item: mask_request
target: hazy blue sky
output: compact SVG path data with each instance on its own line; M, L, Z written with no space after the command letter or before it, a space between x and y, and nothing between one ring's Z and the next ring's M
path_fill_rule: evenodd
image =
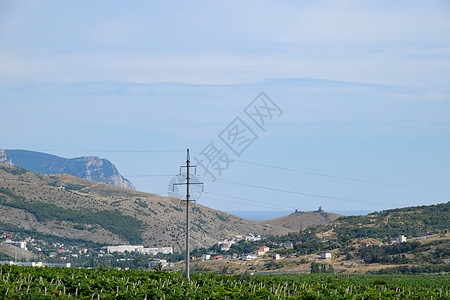
M165 194L171 177L185 161L185 148L191 148L193 157L202 158L201 151L212 141L232 162L215 183L203 176L206 192L198 203L222 210L312 210L321 205L328 210L378 210L403 206L448 202L450 195L450 5L448 1L185 1L16 1L0 0L0 148L38 150L66 157L96 155L110 159L141 191ZM222 139L237 116L258 138L238 155ZM264 131L245 113L245 109L263 90L282 112L273 111L272 119L265 118Z

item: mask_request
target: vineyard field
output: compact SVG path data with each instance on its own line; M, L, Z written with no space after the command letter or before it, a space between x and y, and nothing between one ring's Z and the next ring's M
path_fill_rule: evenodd
M450 277L445 275L355 275L333 274L271 275L252 276L246 273L237 275L193 274L190 281L185 280L182 273L152 272L134 270L53 268L41 268L10 266L0 266L0 299L7 299L194 299L450 299Z

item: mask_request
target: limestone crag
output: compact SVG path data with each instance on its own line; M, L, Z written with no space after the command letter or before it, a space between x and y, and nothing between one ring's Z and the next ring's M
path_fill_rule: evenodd
M134 190L135 188L130 181L124 178L117 169L109 160L94 156L81 157L69 159L39 152L20 150L0 150L0 163L12 165L34 172L44 174L70 174L87 180L106 183Z

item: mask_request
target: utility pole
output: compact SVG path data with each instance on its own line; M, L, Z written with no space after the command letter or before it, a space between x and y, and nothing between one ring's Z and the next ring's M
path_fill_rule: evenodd
M190 279L190 254L189 239L190 235L189 218L189 203L192 201L196 201L190 199L190 185L193 184L202 184L203 186L203 183L196 182L192 183L190 181L190 169L191 167L196 168L196 166L191 166L190 163L190 158L189 149L187 149L186 162L186 166L181 166L180 169L180 176L181 174L181 168L186 168L186 182L184 183L175 183L174 186L177 185L182 185L186 184L186 240L186 257L185 261L186 265L186 277L189 281Z
M189 191L190 181L190 160L189 149L187 149L186 168L187 168L186 187L186 262L185 260L186 266L186 277L189 281L190 279L190 257L189 238L189 234L190 230L189 225L189 209L190 195Z

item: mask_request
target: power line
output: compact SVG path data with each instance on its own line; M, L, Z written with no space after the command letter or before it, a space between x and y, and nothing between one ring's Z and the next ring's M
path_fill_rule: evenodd
M223 200L212 197L208 195L215 195L227 198L236 199L245 201L249 202L258 203L259 205L252 204L234 201L227 200L227 202L235 203L240 204L251 206L255 206L269 208L271 209L278 208L282 207L290 210L294 209L291 207L280 205L275 205L271 203L260 201L252 200L245 198L237 197L214 193L210 192L204 192L206 191L202 192L206 196L202 196L202 199L208 199L220 201L224 201ZM167 192L160 192L160 194L164 194ZM171 198L172 196L167 195ZM198 201L196 201L200 203L202 202Z
M267 205L271 205L269 206L280 208L280 207L285 208L291 210L293 210L293 207L290 207L277 204L275 205L271 203L262 201L253 200L246 198L238 197L234 196L230 196L216 193L209 192L205 192L205 194L209 194L223 197L228 198L241 200L249 202ZM245 203L241 203L239 204L243 204ZM253 205L255 204L250 204ZM249 203L248 205L250 205Z
M294 191L264 186L234 181L221 179L216 179L215 180L222 183L240 186L260 189L292 194L312 197L349 202L356 203L364 203L374 205L391 205L396 203L387 203L375 201L371 201L356 199L338 197L309 193L297 191ZM198 176L203 177L210 180L214 180L214 178L209 177L205 176ZM395 205L400 205L399 203Z
M173 177L176 175L160 175L157 174L153 175L122 175L125 177Z
M394 186L398 187L418 189L428 190L441 191L450 192L450 190L439 188L410 185L393 183L363 179L360 179L352 177L333 175L323 173L307 171L289 168L274 166L261 163L252 162L240 160L234 160L237 162L252 165L264 167L281 170L299 173L318 176L331 178L361 182L382 185Z
M241 182L216 178L215 181L227 184L253 188L268 190L278 192L293 194L312 197L334 200L356 203L364 203L374 205L391 205L393 204L400 205L402 204L380 202L378 201L372 201L357 199L345 198L333 196L316 194L297 191L288 190L277 188L252 184ZM176 175L123 175L126 177L171 177ZM216 194L224 197L233 198L241 200L252 201L256 203L262 203L269 204L266 202L264 202L237 197L218 194ZM202 177L209 180L214 180L214 178L206 176L197 175L198 177ZM215 194L210 192L204 192L206 193ZM293 209L290 206L289 209ZM287 206L284 207L287 208Z
M227 203L233 203L243 205L255 207L255 206L257 207L273 209L277 207L273 206L258 205L252 204L239 202L237 201L227 200ZM205 198L210 200L223 201L223 200L215 198L208 196L205 197Z
M97 150L89 149L91 150L85 149L74 149L70 150L64 149L65 150L59 149L35 149L31 151L36 151L57 152L92 152L113 153L178 153L186 151L184 150Z
M262 163L246 161L242 160L233 160L245 164L275 169L292 172L324 177L366 183L381 185L391 186L414 189L428 190L450 192L450 190L441 188L429 187L412 185L373 180L344 176L329 174L318 172L308 171L290 168L274 166ZM169 150L165 149L147 150L112 150L74 149L70 150L66 149L34 149L34 151L63 152L89 152L112 153L180 153L186 150ZM127 177L156 177L158 176L152 175L127 175ZM199 152L190 151L190 152L199 154ZM170 175L164 175L167 176L172 176Z

